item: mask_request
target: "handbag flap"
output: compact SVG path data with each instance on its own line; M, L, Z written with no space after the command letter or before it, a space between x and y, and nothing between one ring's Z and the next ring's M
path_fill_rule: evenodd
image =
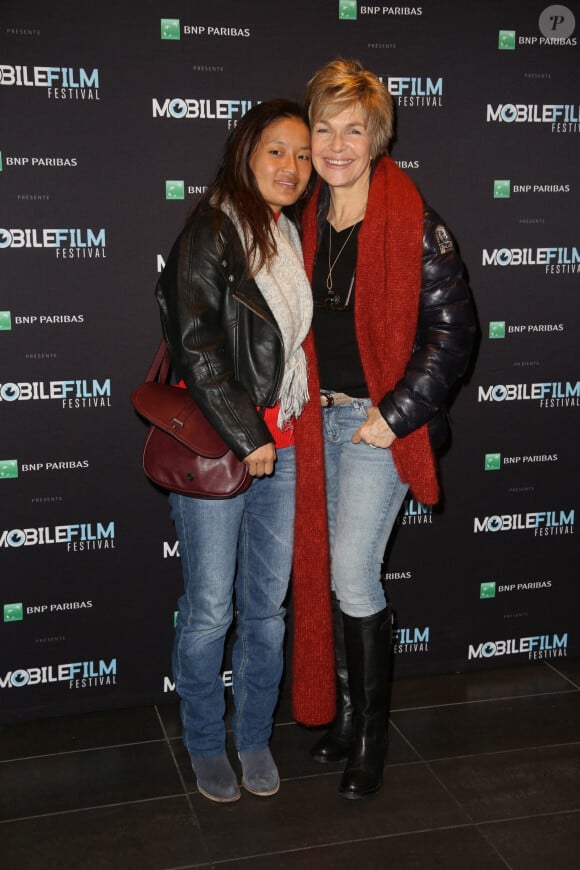
M138 386L131 395L131 402L136 411L147 420L202 456L209 458L217 458L224 455L230 448L207 420L187 390L171 385L154 381L146 381Z

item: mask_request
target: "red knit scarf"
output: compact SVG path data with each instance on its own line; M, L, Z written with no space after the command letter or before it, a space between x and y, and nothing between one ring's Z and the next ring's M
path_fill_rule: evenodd
M373 404L377 404L402 376L412 351L416 331L421 279L423 224L423 202L413 183L389 157L378 162L372 178L365 218L359 233L355 294L355 324L362 365ZM309 390L311 398L295 427L297 455L297 507L293 580L294 635L293 658L293 704L295 719L309 725L323 724L334 717L335 686L330 595L329 562L321 416L318 394L320 389L313 336L311 331L304 344L309 366ZM391 451L401 479L409 484L411 492L423 504L434 504L439 494L435 467L426 425L394 443ZM306 271L311 279L317 242L317 207L320 185L305 210L303 225L303 246Z

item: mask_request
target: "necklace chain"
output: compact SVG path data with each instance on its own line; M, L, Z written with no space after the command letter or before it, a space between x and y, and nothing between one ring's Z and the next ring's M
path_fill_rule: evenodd
M326 286L329 293L333 291L333 282L332 273L342 253L349 241L358 223L353 224L347 237L341 247L333 262L331 262L332 258L332 224L328 221L329 231L328 269L328 273L326 281Z

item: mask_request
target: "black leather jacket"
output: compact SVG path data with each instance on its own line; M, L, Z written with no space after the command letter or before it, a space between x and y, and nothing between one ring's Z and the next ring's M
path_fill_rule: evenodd
M284 353L281 335L271 311L253 279L247 276L246 259L237 231L228 217L210 206L203 206L174 244L156 288L156 297L160 307L163 330L171 356L174 374L183 380L210 422L240 459L274 439L256 407L276 405L284 369Z

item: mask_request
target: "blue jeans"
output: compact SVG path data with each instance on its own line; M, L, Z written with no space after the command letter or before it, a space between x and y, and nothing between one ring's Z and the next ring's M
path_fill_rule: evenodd
M287 593L292 561L295 493L295 448L280 449L272 477L256 478L246 492L231 499L206 501L170 493L171 512L178 538L184 581L184 595L180 598L173 655L173 674L180 699L184 743L191 756L208 757L225 752L225 691L221 676L226 634L233 620L235 597L236 633L232 655L234 704L233 733L237 751L262 749L268 745L283 666L283 644L285 628L284 600Z
M371 616L385 608L387 604L381 578L381 572L385 551L390 535L408 488L399 478L390 449L374 448L364 443L352 444L351 436L367 418L366 410L371 404L370 399L359 399L351 403L322 409L325 452L325 460L332 585L343 612L354 617Z

